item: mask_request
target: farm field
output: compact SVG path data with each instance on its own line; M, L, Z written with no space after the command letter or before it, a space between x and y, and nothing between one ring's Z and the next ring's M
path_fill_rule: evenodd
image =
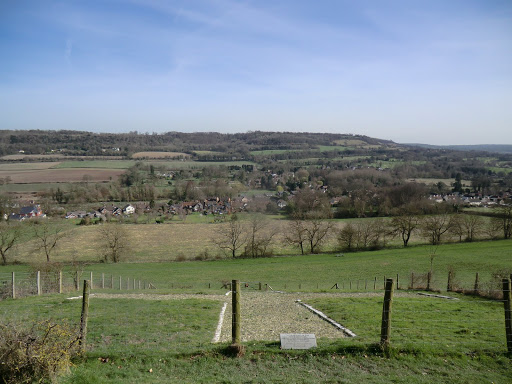
M190 155L186 153L180 152L155 152L147 151L145 152L140 152L134 153L131 157L134 159L155 158L155 159L164 158L171 158L186 157L190 157Z
M124 172L123 170L86 168L72 169L67 168L65 169L47 169L37 170L15 171L0 171L0 178L10 177L12 184L35 183L54 183L58 182L62 183L69 182L80 182L84 180L84 177L88 177L89 181L97 182L108 181L116 178Z

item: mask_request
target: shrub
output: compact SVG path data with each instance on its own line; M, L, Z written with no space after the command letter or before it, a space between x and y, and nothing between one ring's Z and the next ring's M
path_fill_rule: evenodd
M67 326L44 321L36 324L29 329L19 329L11 324L0 324L0 382L8 384L13 383L25 383L40 382L46 380L52 380L58 375L67 371L71 363L71 359L79 354L77 333Z

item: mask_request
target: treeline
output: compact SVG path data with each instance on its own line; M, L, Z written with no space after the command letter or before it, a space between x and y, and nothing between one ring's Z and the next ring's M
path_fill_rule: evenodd
M0 155L17 154L21 149L26 154L43 154L55 151L61 151L69 155L85 155L90 156L107 155L128 156L133 153L141 151L171 151L178 152L211 151L226 154L237 154L241 158L249 158L249 151L273 149L294 150L303 150L320 145L331 145L335 142L346 140L358 140L369 145L378 145L390 142L357 135L318 133L264 132L259 131L243 133L227 134L212 132L200 132L194 133L172 132L147 134L134 131L127 133L97 133L63 130L59 131L25 130L16 131L4 130L0 132Z

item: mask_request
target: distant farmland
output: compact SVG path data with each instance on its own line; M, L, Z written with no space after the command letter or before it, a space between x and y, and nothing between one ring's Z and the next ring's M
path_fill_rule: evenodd
M84 180L84 177L93 182L100 182L115 179L124 172L124 170L114 169L102 169L81 168L77 169L46 169L38 170L16 171L0 171L0 178L10 177L11 183L15 184L34 183L46 183L69 182L79 182Z

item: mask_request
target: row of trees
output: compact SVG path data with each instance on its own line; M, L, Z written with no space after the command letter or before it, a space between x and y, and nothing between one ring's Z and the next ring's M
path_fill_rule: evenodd
M284 235L284 239L288 244L298 248L302 254L319 252L323 243L332 235L336 236L340 250L347 251L378 249L385 247L389 241L398 237L403 242L403 246L407 247L412 236L417 233L431 245L439 245L448 234L462 241L472 241L483 237L491 239L503 238L508 239L512 237L512 207L504 206L496 210L494 216L489 219L478 215L441 213L425 216L420 216L407 211L389 220L383 219L362 220L345 224L341 229L336 229L333 221L323 219L317 215L297 216L290 220ZM268 230L266 220L259 216L254 216L248 224L240 220L237 215L232 215L226 226L219 229L219 235L214 241L220 249L227 250L234 259L239 255L247 257L259 257L271 255L272 243L276 233Z
M439 245L448 234L462 241L472 241L483 237L492 239L503 238L508 239L512 237L512 206L503 206L496 209L491 218L467 214L451 214L444 212L432 215L422 216L406 211L390 219L372 219L346 223L338 230L333 220L325 220L316 212L292 217L282 234L284 241L300 250L301 254L320 252L322 244L332 236L336 236L340 250L349 251L384 248L391 239L399 237L403 244L406 248L412 236L417 234L433 245ZM237 214L232 214L225 223L219 225L212 242L235 258L239 256L255 258L272 255L277 232L263 215L252 215L249 220L241 220ZM8 262L9 256L15 247L28 238L33 238L34 251L41 253L49 263L58 245L68 236L62 224L44 219L24 223L0 222L0 255L4 265ZM102 260L106 262L119 262L130 248L130 239L122 223L110 222L98 226L97 247L102 251Z

